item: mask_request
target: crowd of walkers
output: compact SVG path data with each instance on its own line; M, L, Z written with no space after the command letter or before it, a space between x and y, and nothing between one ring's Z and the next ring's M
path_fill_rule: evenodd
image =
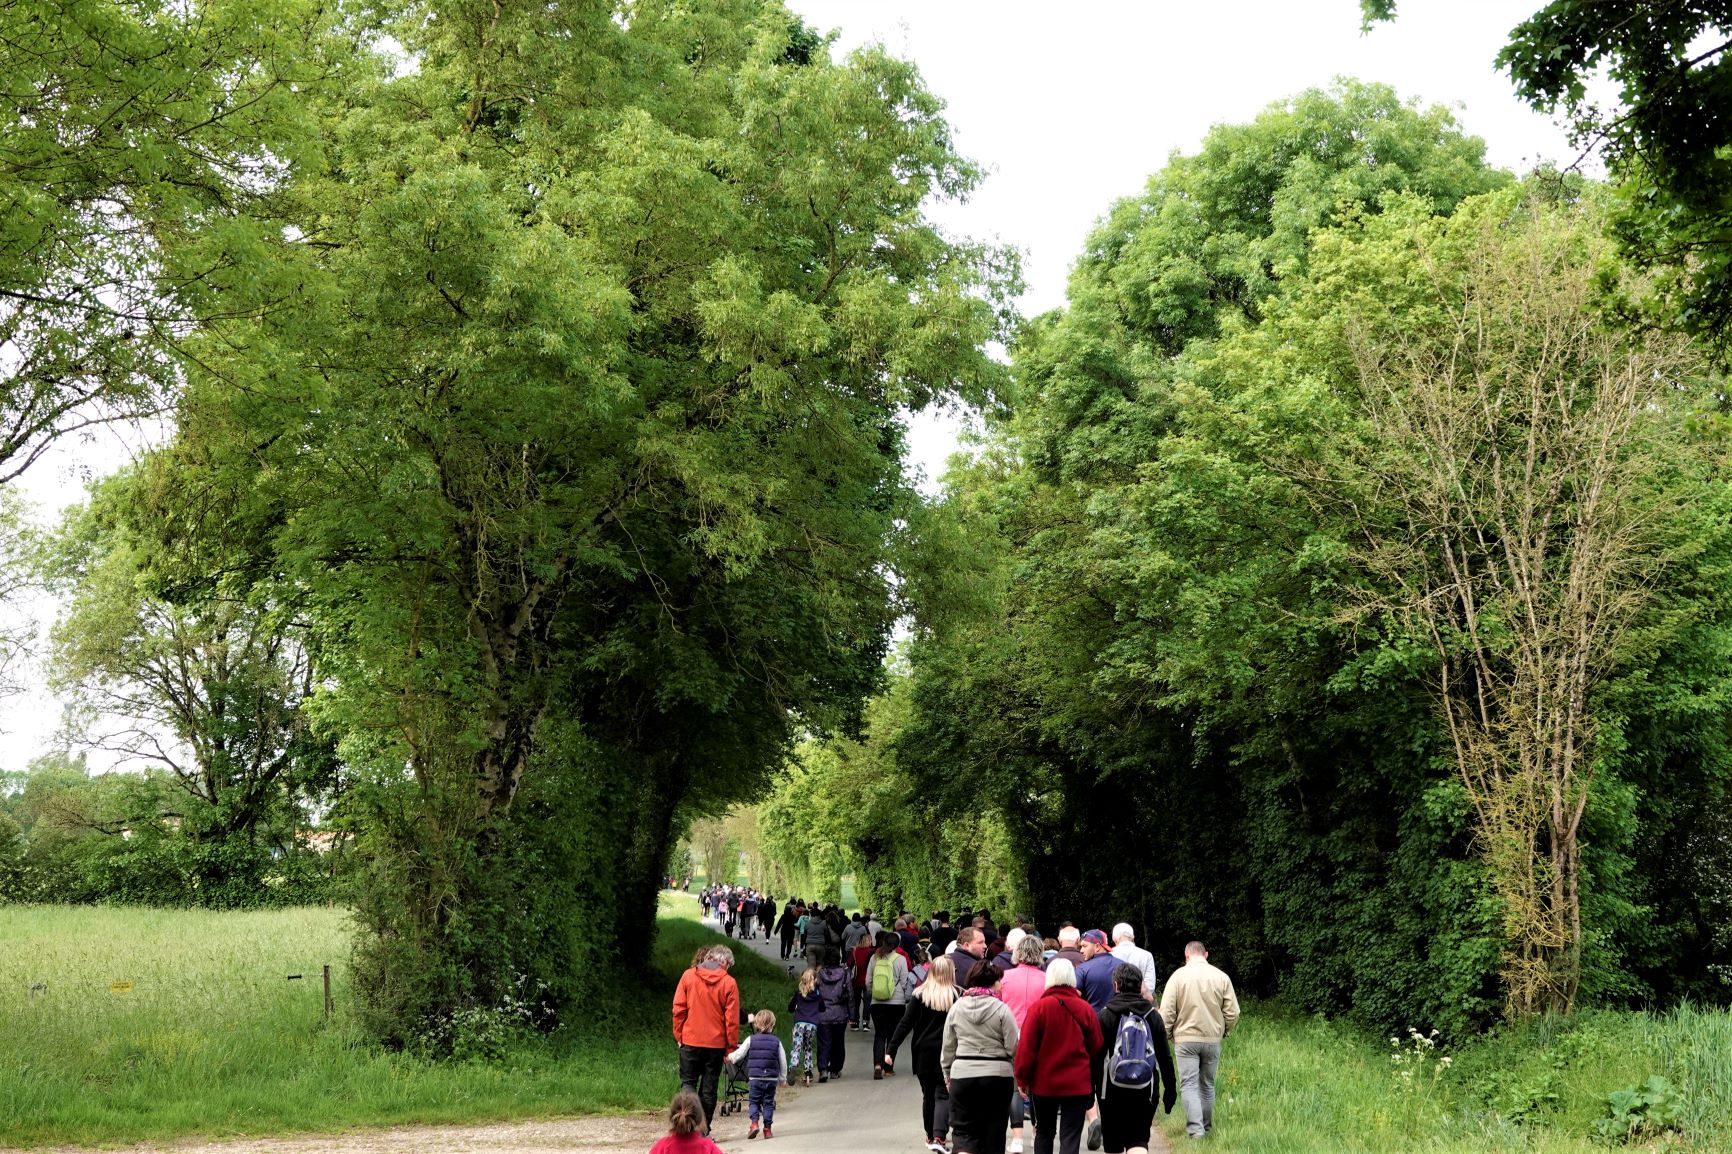
M707 887L698 894L703 917L716 917L726 935L747 940L760 936L768 938L776 921L778 907L774 897L747 887L713 885Z
M745 1061L751 1082L750 1138L771 1137L775 1086L832 1082L844 1073L847 1031L871 1031L874 1079L895 1077L901 1052L921 1088L921 1130L933 1154L1023 1154L1025 1128L1033 1125L1033 1154L1077 1154L1083 1144L1114 1154L1146 1152L1157 1105L1169 1112L1182 1099L1188 1137L1201 1139L1213 1128L1214 1081L1222 1043L1240 1014L1231 979L1211 964L1201 942L1186 945L1184 963L1168 976L1157 1007L1157 964L1128 925L1082 931L1068 922L1046 938L1025 918L1001 932L987 912L919 921L904 914L885 925L868 910L855 914L790 898L774 922L785 960L804 955L787 1008L793 1019L791 1056L773 1036L774 1015L766 1008L751 1017L758 1033L739 1043L741 1013L726 946L700 952L674 996L674 1031L681 1050L682 1094L695 1093L709 1131L724 1056Z

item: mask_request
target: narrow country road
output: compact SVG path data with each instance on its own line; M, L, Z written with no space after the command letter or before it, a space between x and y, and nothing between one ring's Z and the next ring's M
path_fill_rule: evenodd
M909 1072L879 1081L873 1081L871 1033L846 1031L848 1049L842 1079L808 1088L784 1088L779 1092L774 1137L766 1154L853 1154L926 1154L920 1111L921 1098L918 1082ZM729 1152L750 1150L745 1138L748 1126L744 1113L716 1119L711 1137ZM783 967L776 938L733 942L734 950L749 949ZM768 1007L784 1017L785 1004ZM905 1049L900 1064L906 1067L909 1059ZM1027 1148L1032 1150L1032 1130ZM714 918L705 923L715 927Z

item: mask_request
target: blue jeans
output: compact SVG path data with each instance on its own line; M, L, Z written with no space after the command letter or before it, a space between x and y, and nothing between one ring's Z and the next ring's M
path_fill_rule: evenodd
M749 1121L755 1125L761 1120L763 1125L767 1127L772 1124L776 1100L777 1080L751 1080L749 1084L748 1111Z
M1212 1129L1212 1118L1215 1095L1214 1084L1220 1053L1220 1042L1185 1041L1176 1044L1175 1057L1180 1084L1180 1093L1186 1118L1187 1135L1200 1138Z

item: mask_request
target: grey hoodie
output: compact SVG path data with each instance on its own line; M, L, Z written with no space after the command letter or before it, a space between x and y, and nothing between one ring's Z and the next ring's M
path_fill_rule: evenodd
M997 1077L1014 1077L1013 1062L1018 1042L1018 1032L1011 1009L997 997L985 995L966 995L958 998L947 1017L944 1030L941 1063L946 1078Z

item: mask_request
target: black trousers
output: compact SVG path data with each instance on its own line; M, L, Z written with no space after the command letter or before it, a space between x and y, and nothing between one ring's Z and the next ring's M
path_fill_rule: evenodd
M785 960L791 957L793 952L794 936L794 928L790 926L781 932L781 944L780 957Z
M1056 1137L1058 1154L1078 1154L1086 1114L1093 1102L1093 1094L1088 1095L1052 1097L1036 1095L1032 1099L1036 1130L1034 1145L1035 1154L1053 1154Z
M1011 1095L1014 1090L1014 1079L1008 1076L998 1077L966 1077L953 1079L950 1088L950 1120L956 1154L1004 1154Z
M942 1139L949 1129L949 1095L940 1069L916 1071L922 1092L922 1109L923 1133L925 1137Z
M905 1009L905 1005L875 1003L870 1006L870 1015L873 1028L873 1059L875 1068L883 1068L889 1040L899 1023Z
M1152 1090L1146 1091L1127 1090L1121 1087L1109 1087L1100 1100L1103 1146L1105 1154L1121 1154L1125 1151L1149 1145L1155 1108L1155 1099Z
M707 1128L716 1110L718 1084L726 1052L724 1048L703 1048L680 1045L679 1050L679 1074L682 1087L695 1091L703 1106Z
M820 1074L839 1075L843 1070L846 1054L845 1046L847 1027L847 1022L821 1022L818 1026L818 1066Z

